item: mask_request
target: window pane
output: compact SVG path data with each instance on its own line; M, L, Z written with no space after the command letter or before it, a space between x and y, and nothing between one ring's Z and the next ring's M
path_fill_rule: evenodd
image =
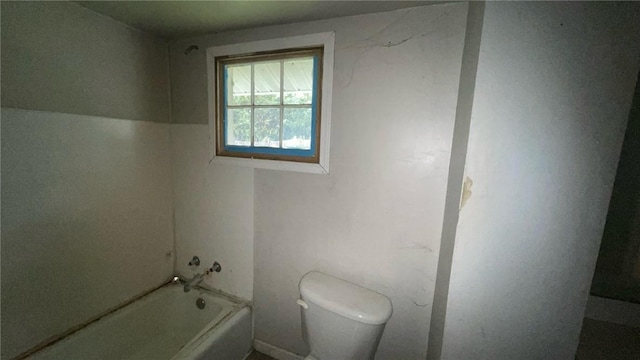
M283 123L283 148L300 149L308 150L311 148L312 120L312 113L311 108L285 108L283 114L284 118Z
M236 66L226 66L226 84L225 84L227 93L226 96L227 105L251 105L251 65L238 65Z
M279 138L280 139L280 108L254 108L254 146L261 147L269 147L280 148Z
M290 59L284 61L284 104L311 104L312 100L313 80L313 57L308 58Z
M276 61L274 62L256 63L254 66L254 103L257 105L280 105L280 61Z
M243 146L250 146L251 132L251 108L237 108L235 109L227 109L226 114L226 123L227 127L226 134L226 145Z

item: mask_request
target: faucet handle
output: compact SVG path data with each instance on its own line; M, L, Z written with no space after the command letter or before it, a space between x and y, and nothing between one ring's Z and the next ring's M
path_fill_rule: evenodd
M198 256L193 256L192 260L190 262L189 260L188 266L199 266L200 264L200 260Z
M211 272L220 272L221 270L221 265L216 261L215 261L210 269Z

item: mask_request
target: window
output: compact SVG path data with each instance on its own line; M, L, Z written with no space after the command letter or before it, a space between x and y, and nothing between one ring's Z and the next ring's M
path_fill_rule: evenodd
M328 173L331 89L333 60L333 33L326 33L208 48L207 55L209 66L209 90L212 160L262 168L322 173Z
M307 162L318 162L319 109L319 94L321 86L320 72L323 48L291 49L278 53L270 52L237 57L229 56L216 58L216 76L218 100L217 115L218 120L217 128L217 153L221 155Z

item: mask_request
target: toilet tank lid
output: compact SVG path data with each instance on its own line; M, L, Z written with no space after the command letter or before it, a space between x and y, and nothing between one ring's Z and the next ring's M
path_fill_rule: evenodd
M341 316L366 324L383 324L388 320L392 313L392 305L390 300L386 296L346 281L326 274L315 271L311 271L303 276L299 284L300 293L305 300Z

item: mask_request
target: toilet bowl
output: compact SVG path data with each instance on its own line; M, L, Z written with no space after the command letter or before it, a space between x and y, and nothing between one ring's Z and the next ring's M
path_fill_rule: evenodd
M303 276L299 284L300 298L297 302L301 307L303 338L311 350L305 360L371 360L374 356L385 326L392 313L392 305L390 300L384 295L332 276L316 271L312 271Z

